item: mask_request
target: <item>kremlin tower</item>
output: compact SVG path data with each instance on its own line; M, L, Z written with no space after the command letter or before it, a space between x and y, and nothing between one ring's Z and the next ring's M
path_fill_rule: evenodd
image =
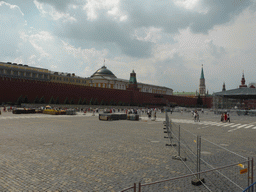
M199 95L201 96L205 96L206 94L205 77L204 79L204 75L203 66L202 64L201 74L199 88Z

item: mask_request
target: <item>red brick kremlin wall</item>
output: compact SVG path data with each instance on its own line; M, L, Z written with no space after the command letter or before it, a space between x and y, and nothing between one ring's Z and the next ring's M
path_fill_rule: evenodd
M150 105L165 105L168 103L185 106L195 106L197 102L196 98L183 97L179 96L165 95L161 95L161 99L158 94L146 93L140 92L137 90L121 90L104 88L88 87L76 85L56 83L39 81L18 79L12 78L0 77L0 103L5 102L16 102L18 98L22 95L23 97L27 96L29 102L33 102L37 96L40 99L43 95L47 104L51 97L55 99L59 96L59 102L63 103L67 96L69 100L73 99L75 104L79 103L78 102L79 98L84 99L88 102L93 98L94 100L97 98L99 104L103 100L108 103L112 100L117 103L121 101L127 103ZM203 103L211 107L211 98L204 98Z

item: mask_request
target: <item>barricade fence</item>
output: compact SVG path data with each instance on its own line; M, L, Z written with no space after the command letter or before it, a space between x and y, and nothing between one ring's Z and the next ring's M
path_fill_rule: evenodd
M243 192L256 192L256 182L254 183L245 189Z
M165 145L176 148L177 154L173 154L172 159L181 161L187 169L187 171L184 176L177 177L165 180L149 183L143 183L145 184L138 183L137 188L139 192L158 191L179 191L183 189L190 191L242 191L247 188L246 192L254 191L255 187L253 184L253 160L242 156L208 140L191 132L172 122L169 118L168 113L166 115L164 125L164 132L169 142ZM128 189L136 191L136 186Z

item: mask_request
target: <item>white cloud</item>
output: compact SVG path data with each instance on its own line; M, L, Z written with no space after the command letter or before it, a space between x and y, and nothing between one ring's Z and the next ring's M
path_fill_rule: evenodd
M114 19L120 21L124 21L128 19L127 15L122 12L121 11L119 5L120 7L120 0L88 0L86 4L83 8L86 12L88 21L89 20L92 21L98 18L98 16L99 12L103 10L106 11L107 14Z
M134 35L138 40L142 41L146 41L156 43L160 40L161 40L162 36L162 29L160 28L151 27L147 28L143 27L144 28L135 29Z
M36 0L34 0L34 3L37 8L42 15L42 16L47 17L49 16L51 19L56 20L60 20L64 22L75 22L77 21L75 17L71 16L69 13L65 13L57 11L53 6L47 4L41 3Z
M0 1L0 6L6 6L10 8L10 9L14 11L18 11L23 17L24 15L24 14L21 10L19 6L10 4L3 1Z

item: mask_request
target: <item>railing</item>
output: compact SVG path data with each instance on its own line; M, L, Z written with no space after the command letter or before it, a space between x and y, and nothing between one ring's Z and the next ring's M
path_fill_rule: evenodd
M254 183L245 189L243 192L256 192L256 182Z
M133 183L135 184L131 187L129 187L127 188L122 190L121 192L123 192L127 191L131 192L133 192L131 191L136 192L136 183Z
M166 146L175 147L177 154L172 157L171 159L180 160L186 168L183 175L178 177L168 179L149 183L138 183L138 192L159 191L179 191L183 189L190 191L237 191L254 192L256 184L253 181L253 159L247 158L225 148L225 147L212 142L200 136L196 135L174 123L170 120L168 115L166 112L166 119L164 123L164 132L168 135L164 137L167 138L169 142ZM136 184L135 186L128 188L134 190L136 192Z

